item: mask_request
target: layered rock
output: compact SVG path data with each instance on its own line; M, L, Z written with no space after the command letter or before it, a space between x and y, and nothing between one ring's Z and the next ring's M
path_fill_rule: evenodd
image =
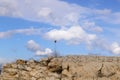
M3 66L2 72L0 76L0 80L120 80L120 57L109 57L91 56L67 56L63 57L56 57L58 58L52 57L42 59L39 61L31 60L27 61L23 60L18 60L15 62L7 64Z

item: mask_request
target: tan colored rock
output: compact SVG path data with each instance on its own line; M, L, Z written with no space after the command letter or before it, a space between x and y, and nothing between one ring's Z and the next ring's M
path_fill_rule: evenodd
M42 59L41 61L29 60L30 61L22 60L18 60L15 62L3 65L3 67L2 72L0 76L0 80L120 80L120 66L119 59L120 57L113 57L95 56L67 56L63 57L56 57L58 58L53 57Z
M20 59L16 61L16 64L22 64L20 65L24 64L23 65L27 63L25 62L27 61L23 60Z
M62 76L65 77L71 77L71 75L65 68L62 72Z
M48 67L49 71L54 72L61 73L62 71L62 59L60 58L55 58L53 59L49 62Z

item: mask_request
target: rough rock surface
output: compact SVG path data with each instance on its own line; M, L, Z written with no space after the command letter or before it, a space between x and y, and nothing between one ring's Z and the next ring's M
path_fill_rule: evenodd
M64 57L56 57L58 58L53 57L45 58L39 61L31 60L27 61L23 60L18 60L15 62L7 64L4 65L0 76L0 80L120 80L120 57L116 57L92 56L66 56Z

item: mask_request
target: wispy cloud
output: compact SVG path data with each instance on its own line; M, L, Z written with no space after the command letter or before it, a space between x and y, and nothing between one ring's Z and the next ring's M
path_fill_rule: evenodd
M36 21L45 22L55 25L63 26L67 25L71 25L80 23L81 20L87 19L91 19L91 16L93 16L92 19L100 19L106 22L109 22L115 24L119 24L120 22L120 18L119 20L120 14L120 12L112 12L112 10L108 9L93 9L86 7L81 6L76 4L70 4L64 1L56 0L48 1L50 0L38 0L34 1L30 0L20 0L22 1L16 0L1 0L0 3L0 15L5 16L9 16L18 17L30 20ZM32 12L31 10L32 8ZM61 13L62 11L62 15Z
M104 31L102 27L98 24L96 22L100 20L100 21L105 22L111 24L120 24L120 12L114 12L110 9L95 9L97 8L92 9L87 7L84 7L80 5L67 3L67 2L59 0L51 0L53 1L47 0L34 0L36 1L30 0L0 0L0 15L3 16L8 16L22 18L28 20L34 21L47 23L53 25L58 26L61 28L59 29L55 29L48 31L46 31L46 34L47 38L52 39L65 40L71 42L69 43L74 43L78 44L79 43L84 42L91 45L95 40L98 40L99 43L101 39L98 34L95 33ZM40 30L36 29L20 29L16 30L11 30L4 32L0 32L0 38L4 38L9 37L15 34L23 34L28 35L39 34L40 32ZM107 44L103 46L103 44L99 44L100 47L105 49L109 51L109 50L113 53L119 53L119 43L117 43L117 49L112 45L114 44ZM45 49L43 52L44 53L51 52L51 50L49 49ZM38 50L34 50L34 51L39 53L42 54L42 53L38 48ZM76 25L79 25L79 27L74 26ZM37 46L39 48L37 45L33 46L33 47ZM104 47L107 46L108 48ZM108 42L110 41L108 40L107 40ZM109 47L111 46L112 48Z
M15 0L10 0L12 1L6 0L0 0L0 15L3 16L8 16L17 17L21 17L23 15L21 13L18 9L18 2Z
M120 55L120 44L116 42L109 43L109 41L104 39L105 38L100 38L96 39L96 41L92 44L92 48L95 48L93 49L98 48L102 50L108 51L108 52L116 55Z
M0 39L5 38L11 37L12 36L16 34L20 34L31 35L40 35L41 31L41 29L27 28L29 29L23 29L9 30L4 32L0 32Z
M94 32L98 32L96 33L101 32L103 31L103 29L101 26L97 26L95 22L93 21L92 21L85 20L80 24L82 28L88 31Z

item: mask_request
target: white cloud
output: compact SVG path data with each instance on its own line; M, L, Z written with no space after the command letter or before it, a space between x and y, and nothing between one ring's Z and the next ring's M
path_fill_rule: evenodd
M48 48L43 49L39 46L38 42L37 44L34 40L29 40L27 43L26 48L32 52L36 54L34 55L50 55L54 52L52 50Z
M51 55L52 52L53 54L53 51L51 49L47 48L43 51L38 50L36 53L36 55Z
M43 9L39 10L38 15L40 17L46 17L50 16L51 12L51 9L49 8L41 8Z
M113 12L109 9L104 9L100 10L98 9L94 9L93 11L95 15L96 13L96 17L98 15L103 15L104 16L109 15Z
M84 42L88 44L89 42L89 44L96 39L96 35L94 34L89 34L84 31L80 26L72 26L71 28L65 29L59 29L61 30L54 29L50 31L45 34L45 37L52 40L65 40L70 42L71 43L79 43Z
M0 32L0 39L5 38L7 38L13 36L15 34L19 34L32 35L40 35L41 31L41 29L27 28L29 29L21 29L11 30L4 32Z
M120 24L120 17L119 19L120 15L120 12L111 12L113 11L109 9L97 10L97 9L92 12L95 14L95 20L101 20L110 24Z
M0 15L3 16L7 16L20 17L22 16L22 12L21 14L20 11L16 8L18 8L18 2L14 0L0 0Z
M6 1L1 0L0 3L1 4L7 4L7 6L5 5L1 5L1 12L2 14L0 15L5 15L9 16L18 17L30 20L37 21L45 22L55 25L63 26L68 25L71 23L71 25L76 23L77 24L79 23L79 19L85 18L86 17L90 15L91 13L92 15L92 10L90 8L79 6L81 5L70 4L64 1L56 0L51 0L53 1L47 0L35 0L37 1L29 0L30 1L26 0L20 0L22 1L16 0L4 0Z
M98 26L97 27L95 22L91 22L86 20L84 20L81 25L82 25L83 28L89 31L98 32L102 32L103 31L102 27Z
M115 24L120 24L120 17L119 19L120 15L120 12L114 12L116 13L112 13L107 15L101 15L96 18L103 21L104 21L108 23Z
M97 48L102 49L103 52L104 50L109 52L113 54L119 55L120 53L120 44L116 42L111 43L113 42L110 43L108 42L109 41L102 38L98 38L94 43L92 46L94 49ZM98 39L99 39L99 40L98 41Z
M107 14L110 11L106 9L104 10L100 10L92 9L75 4L70 4L64 1L56 0L51 0L53 1L47 0L35 0L37 1L29 0L20 0L22 1L16 0L10 0L12 1L6 0L2 0L1 2L0 0L0 4L3 4L4 1L4 4L7 4L7 6L1 6L3 7L1 11L1 12L5 12L3 14L8 16L18 17L29 20L35 21L44 22L54 25L63 27L64 26L71 26L76 25L83 24L83 21L87 19L87 20L92 18L88 17L94 14L96 14L96 16ZM95 23L92 28L93 32L94 30L96 31L100 30L101 31L102 29L101 27L101 30L99 26L99 29L98 27ZM5 8L6 11L7 9L7 12L5 11L4 10L3 8ZM10 14L15 14L17 15L15 16ZM81 26L85 26L87 25L83 25ZM11 15L7 15L8 14L9 14Z
M46 37L47 37L50 39L65 40L70 42L68 43L72 43L77 44L83 42L88 43L86 44L91 44L99 35L94 34L90 34L85 31L96 32L101 32L103 31L102 27L96 24L97 20L101 20L101 21L110 23L111 24L120 24L120 12L112 12L112 10L108 9L100 9L102 10L97 9L93 9L86 7L84 7L80 5L67 3L67 2L59 0L34 0L36 1L30 0L0 0L0 16L6 16L22 18L28 20L34 21L47 23L53 25L62 27L66 27L63 29L64 28L58 29L54 29L46 33ZM15 34L22 34L29 35L36 34L40 34L40 30L34 29L21 29L17 30L11 30L4 32L0 32L0 38L4 38L9 37ZM114 46L111 48L107 46L111 46L109 44L105 44L103 47L103 44L99 44L100 47L105 49L108 50L114 49L111 52L115 53L119 51L119 48L114 48ZM38 48L37 55L38 53L42 54L42 53ZM46 49L42 52L47 53L47 51ZM74 25L79 25L79 27L74 27ZM70 27L71 26L73 27Z
M79 24L82 20L91 19L91 16L93 16L92 18L94 22L96 19L100 19L104 21L116 24L120 24L120 18L119 20L120 14L120 12L112 12L112 10L110 9L93 9L86 7L84 7L80 5L67 3L67 2L59 0L51 0L53 1L47 0L34 0L36 1L30 0L0 0L0 15L3 16L19 17L22 18L35 21L46 22L55 25L63 26L75 24Z
M116 42L112 43L112 44L110 49L112 53L116 54L120 54L120 45Z
M37 52L35 51L40 50L40 48L39 44L38 44L32 40L29 40L27 43L27 48L33 52Z

